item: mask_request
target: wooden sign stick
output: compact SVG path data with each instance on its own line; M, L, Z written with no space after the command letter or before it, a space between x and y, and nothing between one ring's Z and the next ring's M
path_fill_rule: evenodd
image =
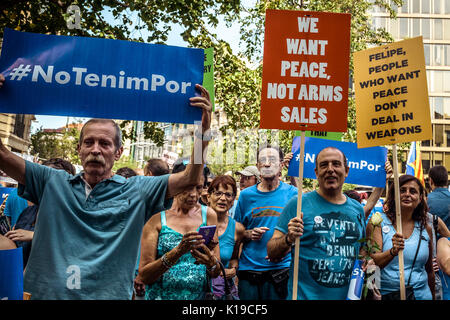
M302 191L303 173L304 163L303 158L304 160L305 138L305 131L301 131L300 149L299 168L299 182L297 186L298 190L297 211L297 217L301 217L302 199ZM294 259L293 282L293 289L292 300L297 300L298 280L299 255L300 238L296 238L295 242L294 255Z
M401 208L400 198L399 183L398 167L397 152L397 147L395 143L393 146L393 160L394 182L395 197L396 213L396 229L397 233L402 234ZM400 297L402 301L406 299L405 289L404 268L404 263L403 250L400 250L398 254L399 267L400 285Z

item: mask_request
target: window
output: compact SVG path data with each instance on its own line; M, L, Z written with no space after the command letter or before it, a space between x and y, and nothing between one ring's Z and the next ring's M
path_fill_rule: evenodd
M410 12L408 10L408 0L404 0L403 4L401 8L401 13L406 13Z
M428 172L430 168L430 157L429 152L422 152L422 164L423 170L425 174L428 173Z
M425 141L421 141L421 146L428 146L426 147L430 146L430 140L423 140Z
M446 40L450 40L450 20L448 19L444 19L443 22L443 39Z
M430 19L422 19L422 33L423 39L429 39L431 38L430 33Z
M450 0L445 0L445 14L450 14Z
M398 19L394 19L396 20L390 20L390 32L395 40L399 38L399 23Z
M442 71L443 79L443 89L444 93L450 93L450 71Z
M448 152L445 153L445 157L444 161L445 159L444 165L446 168L450 168L450 153Z
M428 66L432 65L430 63L430 54L431 46L428 44L424 44L424 48L425 64Z
M445 133L446 143L446 147L450 147L450 125L445 125Z
M435 146L440 147L444 142L443 132L444 126L443 124L435 124L434 127L434 138Z
M420 13L420 0L413 0L412 3L412 13Z
M20 138L26 138L24 137L25 129L25 122L24 124L25 119L25 115L23 114L16 114L15 117L15 123L14 125L13 134Z
M441 0L434 0L434 4L433 13L438 14L442 13L441 12Z
M407 37L408 37L408 19L406 18L400 18L400 38L403 39Z
M433 159L434 161L434 166L438 165L442 165L443 163L443 153L439 152L435 152L434 155Z
M419 36L421 35L420 28L420 19L415 18L413 19L412 20L412 36L415 37Z
M442 46L438 45L434 45L434 52L432 65L442 65L442 53L441 55L442 50Z
M441 40L443 39L442 24L442 19L434 19L434 34L433 39L436 40Z
M423 0L422 3L422 7L421 12L424 13L429 14L430 12L430 1L432 0Z
M443 48L443 64L447 66L449 66L450 64L450 45L444 45ZM450 3L450 0L449 1Z
M450 119L450 97L444 97L443 99L443 103L444 115L445 119ZM450 145L448 145L449 146L450 148Z
M434 119L443 119L443 98L441 97L435 97L434 100Z

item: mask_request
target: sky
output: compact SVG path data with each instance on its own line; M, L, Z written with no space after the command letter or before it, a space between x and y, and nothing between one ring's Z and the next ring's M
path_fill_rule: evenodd
M72 117L68 117L40 115L35 115L36 119L32 124L31 129L32 134L41 128L48 129L54 129L62 127L69 123L81 121L86 122L89 118ZM226 28L225 22L220 21L218 27L214 31L218 36L220 38L230 43L233 52L239 51L239 24L234 23L230 28ZM181 33L182 29L179 25L173 25L167 43L169 45L185 47L187 46L179 34ZM113 19L111 14L104 12L105 16L108 20L108 16ZM252 2L247 0L244 2ZM145 39L145 34L143 38Z

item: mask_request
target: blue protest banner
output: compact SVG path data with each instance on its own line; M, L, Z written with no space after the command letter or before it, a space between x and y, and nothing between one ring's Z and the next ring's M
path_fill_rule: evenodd
M7 250L0 250L0 300L23 300L23 254L21 246L20 248Z
M336 141L317 138L305 137L305 156L303 177L308 178L317 179L314 171L316 155L323 149L327 147L333 147L337 148L343 152L347 158L347 163L349 167L349 174L345 181L347 183L378 187L385 187L386 179L385 162L387 158L387 149L383 147L358 148L356 143ZM292 148L293 156L289 166L288 173L289 176L298 176L300 145L300 137L294 137Z
M48 35L20 32L5 28L0 66L0 71L6 78L5 84L0 93L0 112L119 119L154 121L158 122L191 123L201 120L201 109L189 106L189 98L196 95L195 84L202 84L203 79L204 57L204 49L198 49L97 38Z

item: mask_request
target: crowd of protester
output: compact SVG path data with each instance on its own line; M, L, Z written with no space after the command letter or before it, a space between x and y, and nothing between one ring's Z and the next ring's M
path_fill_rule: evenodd
M362 199L357 192L342 192L349 168L343 151L335 148L325 148L315 157L315 171L319 188L302 194L302 213L297 217L298 188L281 173L289 164L292 154L285 155L278 146L267 144L258 149L256 166L248 166L232 175L213 175L203 161L196 161L195 152L205 152L209 139L197 134L191 158L180 158L171 169L162 159L150 159L144 169L144 177L129 168L111 170L123 151L120 127L112 120L90 119L81 130L78 147L83 170L76 175L72 164L62 159L52 159L42 164L32 163L14 155L0 141L0 168L19 183L17 190L6 202L13 229L0 237L0 249L24 248L24 289L34 299L130 299L144 296L147 300L205 299L210 291L216 299L224 298L225 288L230 288L232 299L271 300L293 299L293 281L297 281L298 299L346 299L353 266L356 259L370 255L363 267L365 271L370 264L380 267L380 299L390 299L399 289L399 253L403 252L407 292L422 300L449 299L449 198L447 169L441 166L431 168L429 174L430 194L418 179L409 175L400 176L400 211L403 232L396 231L397 209L393 184L389 187L382 211L371 217L375 206L383 192L383 188L375 188L367 199ZM202 110L202 133L209 129L211 121L211 104L207 90L197 84L201 95L191 98L191 105ZM301 240L301 248L298 259L298 277L294 274L295 266L293 245ZM373 238L379 250L367 252L361 239ZM208 244L200 232L205 226L216 226ZM75 270L79 276L69 285L68 270ZM393 172L388 161L385 166L388 181Z

